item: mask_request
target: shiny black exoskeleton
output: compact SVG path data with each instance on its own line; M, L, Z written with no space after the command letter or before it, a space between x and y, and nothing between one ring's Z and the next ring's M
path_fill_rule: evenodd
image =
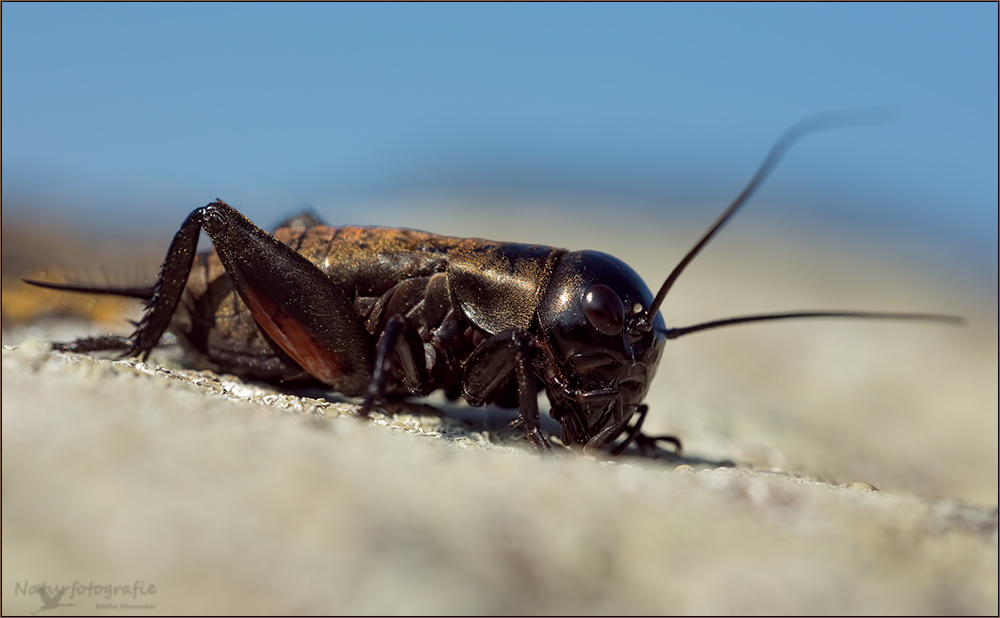
M528 440L543 452L552 448L540 427L537 393L545 389L564 445L621 453L633 440L646 449L663 440L681 446L673 436L647 437L640 432L648 409L643 402L668 339L732 324L802 317L851 317L958 321L941 315L815 311L735 317L682 328L666 328L658 308L678 276L749 197L789 146L804 133L849 121L843 114L813 118L794 127L779 140L752 181L671 272L655 297L636 273L622 261L604 253L450 237L399 229L324 226L308 214L289 219L271 236L220 200L192 212L174 238L155 285L148 288L114 288L29 282L40 286L69 291L124 295L146 300L148 310L132 336L91 338L57 345L57 349L82 352L111 351L145 358L169 331L207 366L256 379L285 383L303 379L318 381L345 395L363 398L362 416L387 397L428 394L438 389L475 405L494 403L520 409L517 423L526 429ZM195 255L199 230L209 233L214 249Z
M567 444L585 444L592 448L602 447L622 434L629 422L639 410L654 376L667 338L667 331L660 314L655 315L652 325L647 325L643 319L654 300L651 292L633 269L615 257L595 251L582 251L565 254L553 274L539 309L539 324L549 362L545 363L543 378L551 405L550 414L562 425L562 441Z

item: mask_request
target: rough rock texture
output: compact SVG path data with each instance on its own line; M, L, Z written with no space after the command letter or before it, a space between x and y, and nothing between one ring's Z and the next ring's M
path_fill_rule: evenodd
M35 612L43 603L32 586L69 587L50 615L104 613L492 613L997 614L997 343L995 293L992 300L857 256L834 255L818 242L760 252L737 240L711 250L679 283L665 310L670 326L758 311L821 307L952 311L971 318L966 329L907 324L787 323L707 333L672 342L650 396L650 432L682 435L686 458L597 460L568 453L542 460L502 424L511 417L500 411L408 406L366 424L355 420L349 402L291 395L224 376L185 369L167 354L143 363L52 353L44 340L72 338L80 329L64 322L5 331L2 367L3 613ZM568 221L548 228L550 244L603 249L626 259L655 287L690 242L686 230L666 242L652 230L609 244L592 231L612 228ZM494 232L494 237L540 242L544 233L529 237ZM90 587L138 584L143 592Z

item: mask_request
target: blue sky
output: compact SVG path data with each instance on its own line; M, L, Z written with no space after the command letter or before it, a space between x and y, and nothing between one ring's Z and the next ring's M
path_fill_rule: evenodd
M997 271L997 4L615 5L72 4L2 4L2 106L4 215L26 205L74 224L175 227L191 209L219 196L265 226L306 204L336 223L392 223L349 208L353 201L455 192L497 191L607 197L656 205L665 212L688 205L720 209L739 191L780 131L804 116L827 110L885 105L895 110L892 123L823 133L797 146L759 196L789 208L769 216L813 217L951 247Z

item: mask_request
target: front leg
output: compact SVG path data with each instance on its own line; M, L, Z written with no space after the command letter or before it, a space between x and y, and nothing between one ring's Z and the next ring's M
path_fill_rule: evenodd
M682 453L682 444L679 438L671 435L649 436L645 435L641 430L648 411L648 405L642 404L638 408L639 417L635 423L626 429L626 438L619 445L612 449L611 454L616 456L621 454L629 445L634 440L642 453L645 454L650 450L656 450L658 442L668 442L674 446L674 455L679 457Z
M373 344L348 294L307 259L262 230L221 200L191 212L173 240L159 275L147 313L132 336L127 354L146 358L168 326L183 293L194 258L199 230L204 229L212 239L214 247L240 296L260 326L288 355L313 376L345 395L358 396L365 393L372 372Z
M401 370L403 384L414 394L425 395L432 390L425 363L424 348L419 336L403 316L397 314L390 318L386 324L377 346L373 373L359 413L363 417L368 418L375 403L383 401L392 372L392 361L396 359Z
M513 373L517 381L519 400L519 423L527 429L527 439L541 452L552 452L552 446L541 430L537 399L538 392L531 360L531 336L521 329L511 329L493 336L483 342L473 351L466 364L463 385L463 395L470 404L476 406L485 404L498 386Z

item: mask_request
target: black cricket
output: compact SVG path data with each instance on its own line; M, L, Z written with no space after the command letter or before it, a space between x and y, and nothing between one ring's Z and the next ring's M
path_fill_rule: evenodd
M613 256L598 252L448 237L404 229L324 226L308 212L284 221L272 237L220 200L191 212L174 238L155 284L149 288L107 287L26 281L33 285L64 291L125 296L147 301L147 310L131 337L107 336L54 345L54 349L84 353L110 351L146 359L168 331L207 366L252 379L277 383L320 382L345 395L363 398L362 417L387 398L426 395L440 388L452 401L461 396L474 407L491 403L520 410L516 421L539 452L553 449L541 430L537 396L544 388L550 401L550 415L561 424L561 443L592 453L603 448L619 455L633 440L645 451L662 441L680 450L680 440L671 436L647 436L640 431L649 408L643 403L667 339L734 324L796 318L835 317L960 322L960 318L935 314L808 311L744 316L667 329L658 309L680 274L752 194L791 145L806 133L854 122L849 114L837 113L811 117L792 127L779 139L750 183L676 266L655 295L629 266ZM197 238L203 228L211 238L215 249L196 255Z

